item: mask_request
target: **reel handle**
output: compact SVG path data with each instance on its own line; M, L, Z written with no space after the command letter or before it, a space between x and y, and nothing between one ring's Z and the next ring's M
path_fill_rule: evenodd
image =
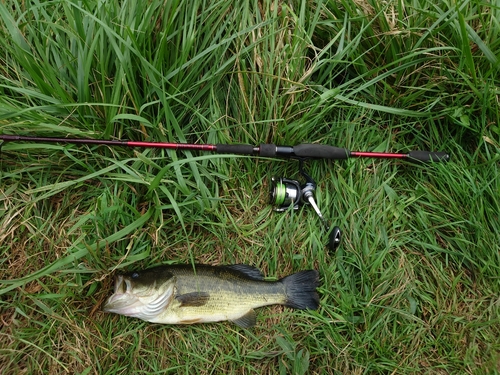
M327 246L331 252L335 251L337 249L341 242L341 231L339 227L335 226L332 230L329 237L329 241L327 245Z

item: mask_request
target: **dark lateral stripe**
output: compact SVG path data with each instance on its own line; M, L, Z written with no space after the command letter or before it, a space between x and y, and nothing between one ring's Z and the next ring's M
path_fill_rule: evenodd
M209 293L205 292L190 292L192 293L188 293L181 295L177 296L176 299L181 303L180 307L197 307L205 305L210 300L210 296Z

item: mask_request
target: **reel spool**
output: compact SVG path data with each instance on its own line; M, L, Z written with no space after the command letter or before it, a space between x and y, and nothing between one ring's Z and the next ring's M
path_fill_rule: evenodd
M296 210L298 209L302 194L302 190L298 181L280 177L281 178L271 177L270 203L275 207L273 211L279 212L283 212L289 209L293 204L293 209Z
M304 177L306 181L305 184L300 184L298 181L282 177L271 177L270 202L274 207L274 211L281 212L291 209L297 210L302 205L307 204L313 207L314 210L321 220L327 232L331 230L326 220L323 216L315 200L314 195L316 188L316 184L312 178L307 174L303 170L301 161L299 171ZM330 250L334 251L339 246L341 238L341 232L339 227L334 226L331 232L327 246Z

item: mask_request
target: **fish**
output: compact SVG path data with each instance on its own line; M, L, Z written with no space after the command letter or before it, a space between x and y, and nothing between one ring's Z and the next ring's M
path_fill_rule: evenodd
M243 328L253 327L256 323L257 316L254 309L270 305L282 305L296 309L317 309L319 305L319 296L316 289L319 285L319 272L313 269L292 274L276 281L266 281L258 268L243 264L213 266L200 264L188 265L160 265L141 271L135 271L119 274L115 277L114 291L104 304L103 311L141 319L148 322L166 324L188 324L230 321Z

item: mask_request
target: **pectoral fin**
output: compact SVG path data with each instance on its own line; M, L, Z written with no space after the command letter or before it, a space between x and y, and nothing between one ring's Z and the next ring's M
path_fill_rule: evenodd
M231 321L240 327L245 328L249 328L255 325L256 323L256 315L255 311L252 309L247 312L247 313L240 317L236 319L235 319Z
M181 295L177 296L176 299L181 303L180 307L197 307L205 305L209 300L210 298L210 294L206 292L190 292L192 293L188 293Z

